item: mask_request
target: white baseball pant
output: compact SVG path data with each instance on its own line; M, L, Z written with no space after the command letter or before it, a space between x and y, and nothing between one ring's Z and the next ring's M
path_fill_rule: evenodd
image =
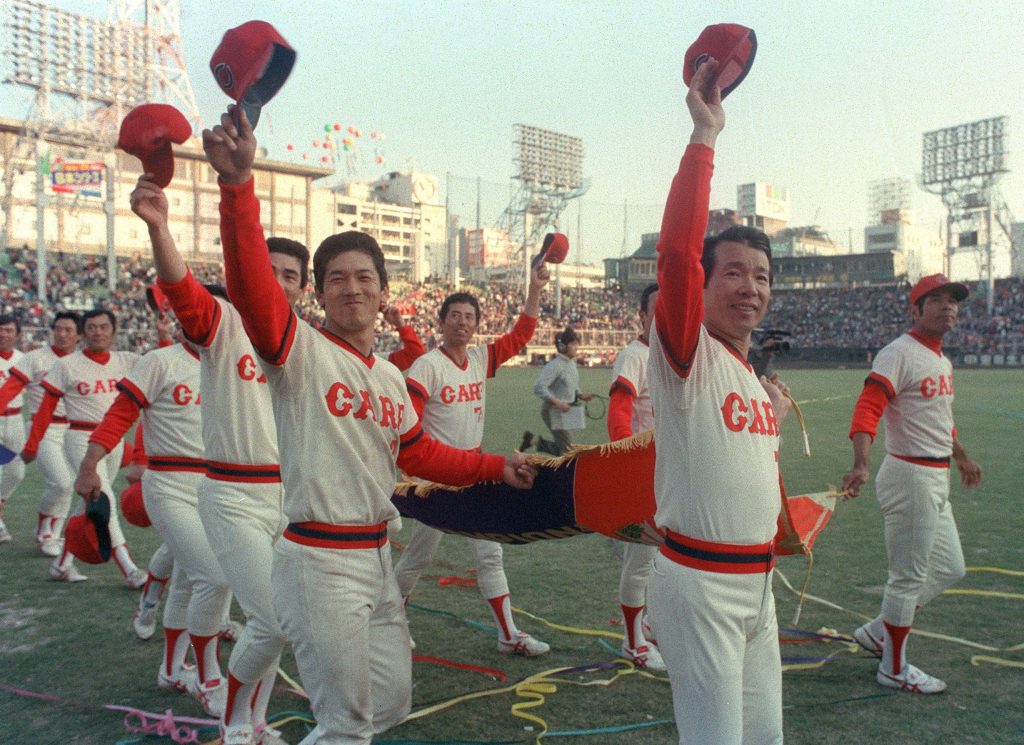
M64 442L68 427L67 423L51 423L39 444L36 461L46 489L40 497L39 512L57 519L58 523L54 526L53 537L59 537L64 520L70 511L75 476L66 457ZM31 421L25 423L26 437L31 428Z
M658 552L658 546L621 541L622 553L622 570L620 575L619 594L619 601L621 605L633 607L645 606L648 582L654 557Z
M0 416L0 441L4 446L19 454L24 447L26 437L24 424L20 413ZM7 501L24 478L25 465L20 457L16 457L5 465L0 466L0 505Z
M422 573L433 559L444 535L442 531L435 529L415 520L410 520L411 530L409 542L394 568L400 592L403 597L409 596ZM467 543L473 554L477 571L477 583L482 596L487 600L509 594L508 582L503 565L503 552L501 544L493 541L466 538Z

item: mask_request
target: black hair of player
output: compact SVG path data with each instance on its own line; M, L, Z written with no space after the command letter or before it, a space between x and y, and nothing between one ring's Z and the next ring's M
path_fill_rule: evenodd
M475 311L478 324L480 320L480 310L479 303L476 297L469 293L465 292L457 292L450 295L445 298L440 309L439 316L441 323L444 323L448 311L451 305L455 303L463 303L471 305Z
M575 342L579 342L580 338L571 326L566 326L565 329L559 332L555 336L555 342L556 350L561 354L567 354L569 344Z
M115 314L111 310L104 308L95 308L86 312L82 316L82 326L83 330L88 320L101 316L106 316L109 320L114 330L117 328L117 322Z
M12 324L15 326L16 334L21 334L21 326L20 322L16 316L12 314L4 314L0 316L0 326Z
M701 264L704 270L704 287L707 287L715 265L716 253L717 246L723 242L733 242L742 244L761 251L767 255L769 266L769 287L773 284L774 280L770 239L764 232L756 228L740 225L734 225L713 236L709 236L704 239L701 260Z
M300 242L291 239L280 237L271 237L266 240L269 253L278 253L296 258L299 262L301 267L300 281L300 285L303 290L308 284L308 276L310 257L308 248Z
M323 292L324 283L327 266L336 256L352 251L356 251L364 254L371 258L379 279L382 290L388 288L388 279L383 252L376 240L372 236L360 231L347 231L332 235L323 240L314 253L313 261L314 283L317 292Z
M71 320L75 325L79 335L83 334L83 321L81 317L78 313L71 311L60 311L55 314L50 326L51 330L55 329L57 322L61 320Z
M649 283L643 290L640 296L639 305L639 309L644 312L648 312L648 303L650 296L659 291L659 287L657 283Z
M212 295L223 299L226 301L231 302L226 289L223 285L215 283L207 283L202 286Z

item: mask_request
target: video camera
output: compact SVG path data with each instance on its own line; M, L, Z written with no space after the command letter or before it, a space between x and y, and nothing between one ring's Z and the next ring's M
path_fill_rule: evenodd
M784 330L771 328L758 328L753 330L753 335L759 346L762 351L788 351L791 347L791 343L789 339L792 335L792 332Z

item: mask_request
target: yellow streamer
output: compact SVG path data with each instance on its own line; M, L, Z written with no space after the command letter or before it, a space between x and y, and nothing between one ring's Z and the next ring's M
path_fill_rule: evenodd
M588 629L557 624L548 620L530 613L522 609L512 606L511 610L543 624L550 628L579 635L603 637L614 639L621 641L624 637L621 633Z
M971 596L990 597L1006 599L1020 600L1024 600L1024 594L1018 593L1011 593L998 591L994 591L970 589L955 589L948 589L943 592L944 595L960 595Z
M1014 661L1001 658L984 655L973 655L970 660L972 665L979 666L983 663L988 663L1000 666L1024 669L1024 662L1020 661Z
M976 567L967 567L966 572L980 572L995 573L1010 576L1024 577L1024 571L1012 570L998 567L986 566L980 566Z

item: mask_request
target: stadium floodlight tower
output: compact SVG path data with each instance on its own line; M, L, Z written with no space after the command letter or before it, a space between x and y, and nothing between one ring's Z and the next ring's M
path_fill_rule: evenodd
M51 178L48 144L55 144L83 156L101 154L97 180L105 181L108 257L108 285L112 291L116 285L116 259L114 253L114 146L121 120L132 107L147 102L165 102L176 106L197 126L201 120L185 67L181 44L179 0L108 0L108 20L70 13L33 0L6 0L4 6L6 83L32 90L33 98L20 135L4 145L2 153L4 226L0 232L0 244L5 245L11 220L15 177L26 166L36 174L38 292L41 300L46 298L45 209L49 199L57 198L47 193L46 181Z
M545 233L558 230L560 217L570 200L582 197L589 190L590 180L582 177L584 150L582 139L568 135L523 124L514 124L514 141L518 149L514 162L516 169L511 200L503 216L503 227L507 227L511 244L520 247L515 253L527 279L530 271L531 248L539 247ZM560 276L556 265L556 307L560 315Z
M923 135L923 167L921 182L923 189L940 196L947 210L947 229L946 274L953 275L954 258L957 253L973 253L976 259L977 278L985 280L988 314L992 314L996 248L1005 248L1009 258L1012 216L997 186L998 181L1008 170L1008 154L1006 146L1009 126L1008 117L1001 116L928 132Z

